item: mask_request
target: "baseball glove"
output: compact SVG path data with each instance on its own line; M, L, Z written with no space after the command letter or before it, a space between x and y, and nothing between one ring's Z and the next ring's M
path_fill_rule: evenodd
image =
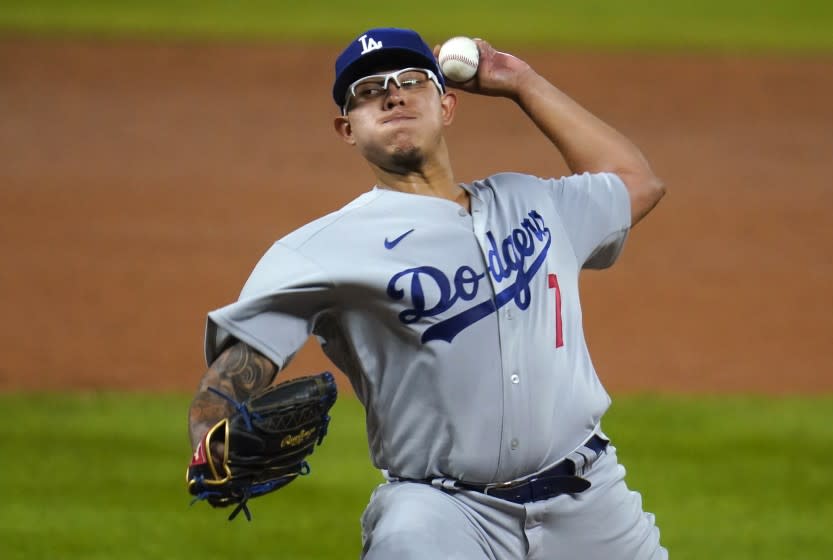
M274 385L252 395L241 404L216 389L210 389L234 404L237 412L221 420L210 429L199 443L187 471L186 479L189 492L195 496L193 502L205 500L214 507L236 506L229 517L231 521L242 510L250 521L251 515L247 505L248 500L274 491L293 481L297 476L309 474L310 468L305 459L324 438L330 418L328 413L337 398L337 390L332 374L326 372L317 375L298 378ZM222 462L211 453L212 445L222 443Z

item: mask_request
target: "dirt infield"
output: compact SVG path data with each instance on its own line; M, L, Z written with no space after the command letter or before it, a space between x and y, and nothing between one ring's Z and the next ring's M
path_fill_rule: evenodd
M202 333L205 311L233 300L254 263L272 241L312 218L335 209L369 187L373 179L359 157L335 137L330 124L335 108L329 97L333 50L295 47L43 41L0 38L0 211L2 343L0 390L78 388L191 390L203 372ZM599 115L636 140L667 184L670 192L655 213L633 232L623 257L612 270L583 276L585 324L600 375L611 391L833 392L833 58L807 59L521 52L534 66ZM545 175L562 174L567 170L539 132L507 101L465 96L449 138L459 180L468 180L504 169ZM292 374L327 367L317 348L308 344L290 368Z

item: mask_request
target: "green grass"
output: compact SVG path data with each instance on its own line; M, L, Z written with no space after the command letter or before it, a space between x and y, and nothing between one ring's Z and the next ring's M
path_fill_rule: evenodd
M335 407L336 420L326 443L310 458L314 474L252 504L253 523L241 518L232 523L225 520L230 511L213 509L203 502L190 507L184 480L190 452L186 434L187 399L183 397L112 395L0 397L0 403L13 422L5 422L0 430L3 504L0 508L0 558L9 559L191 559L198 558L296 559L342 557L346 549L354 559L359 548L359 518L372 488L382 478L370 467L366 445L359 430L360 410L352 399L342 399Z
M628 468L629 485L643 491L646 507L657 514L664 540L675 558L792 559L828 558L833 544L833 414L833 398L782 399L714 397L710 398L628 398L615 403L606 420L606 431L617 443L621 462Z
M481 36L506 45L553 45L578 47L833 51L833 3L828 0L705 0L687 3L680 0L599 0L591 1L521 0L509 3L502 0L426 0L408 5L382 6L375 0L308 0L303 2L272 0L121 0L7 0L0 4L0 29L42 33L78 33L108 35L144 35L168 37L212 37L342 43L369 26L388 25L415 27L433 42L458 34Z
M116 394L57 396L56 395L0 395L5 420L0 429L0 493L0 559L181 559L206 558L289 559L358 558L359 549L359 517L379 476L369 465L361 410L355 400L342 397L334 409L331 435L311 459L313 475L252 503L254 522L224 520L227 510L214 510L201 502L189 508L183 473L190 454L185 429L188 397ZM646 509L656 512L664 543L675 559L729 558L740 559L828 558L833 545L833 398L693 397L619 397L605 419L605 430L615 441L631 487L642 492Z

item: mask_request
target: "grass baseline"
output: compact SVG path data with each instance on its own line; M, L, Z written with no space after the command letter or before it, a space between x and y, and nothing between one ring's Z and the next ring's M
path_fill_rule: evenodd
M253 523L225 521L227 510L213 510L202 502L189 508L183 475L190 453L186 432L187 396L110 393L0 395L7 418L0 434L0 456L5 457L0 485L5 500L0 512L0 558L143 558L163 555L167 558L223 557L319 559L359 557L359 518L371 491L382 479L370 465L363 426L363 411L356 399L342 397L334 407L330 435L311 458L313 474L252 503ZM824 558L833 546L833 499L829 467L833 454L833 397L755 397L623 396L616 398L603 423L628 471L628 486L642 493L646 510L656 513L663 541L675 558L725 557L759 559Z
M509 7L501 0L463 0L452 4L439 0L425 0L411 6L397 6L396 16L379 9L378 2L354 0L347 7L339 0L308 0L304 2L275 2L271 0L240 0L232 3L221 0L123 0L117 3L106 0L8 0L0 4L0 30L44 34L83 34L164 38L210 38L343 44L362 29L378 26L399 26L416 28L434 43L459 33L488 38L495 43L512 47L529 45L591 48L800 51L833 52L833 4L825 0L703 0L693 3L646 0L579 2L544 0L518 0Z

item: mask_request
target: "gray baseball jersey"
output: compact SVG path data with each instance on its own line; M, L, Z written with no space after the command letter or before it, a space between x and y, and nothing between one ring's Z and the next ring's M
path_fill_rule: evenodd
M366 411L369 443L374 465L395 477L420 479L442 477L481 483L513 480L538 471L562 459L598 429L599 420L611 402L595 373L584 338L578 286L580 269L608 267L618 256L630 226L630 204L625 185L614 174L585 174L550 180L509 172L461 186L471 194L471 213L449 200L376 188L333 213L307 224L274 244L255 267L237 302L209 313L206 334L206 357L210 364L232 338L244 341L283 368L311 334L316 334L326 354L349 378Z

